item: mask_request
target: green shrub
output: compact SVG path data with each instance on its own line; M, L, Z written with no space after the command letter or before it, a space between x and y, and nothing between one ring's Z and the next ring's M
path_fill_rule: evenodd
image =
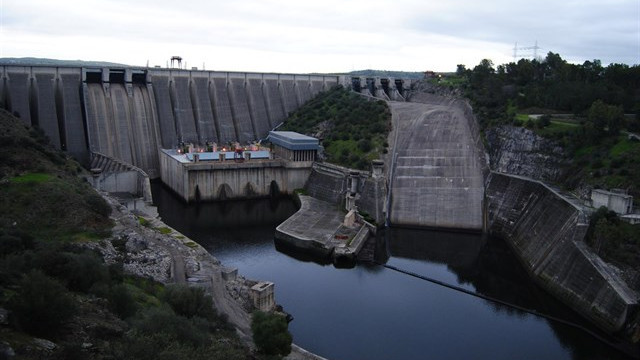
M138 220L139 224L145 227L150 227L151 225L150 221L143 217L139 216L138 215Z
M195 347L201 347L209 344L208 323L202 318L195 318L189 319L176 314L169 308L162 307L158 308L149 308L140 313L137 318L133 320L132 325L133 331L139 335L148 336L154 336L159 335L169 342L176 342Z
M12 231L6 232L0 228L0 256L4 256L13 253L18 253L23 251L27 249L33 249L34 245L34 239L30 235L20 231Z
M212 320L216 316L213 306L213 302L211 297L205 294L204 288L198 287L190 287L186 285L176 284L172 284L166 286L162 297L171 307L176 314L189 318L191 318L196 316Z
M59 246L51 246L34 253L33 266L39 269L48 275L56 278L66 284L69 289L75 291L88 292L93 285L101 282L108 283L110 280L108 268L104 265L102 259L96 255L90 252L76 253L65 251Z
M134 315L137 311L138 307L133 296L126 285L121 283L113 286L109 291L108 296L109 308L121 318L124 319L128 318Z
M257 311L252 314L252 322L251 327L253 334L253 338L254 342L260 351L267 355L276 355L287 356L291 351L292 337L288 330L288 325L285 317L281 315Z
M24 276L17 294L10 299L8 306L13 312L13 320L16 326L38 336L47 336L55 334L66 320L70 318L75 312L75 301L62 284L58 281L47 276L39 270L33 270Z
M89 207L98 214L104 217L108 217L111 213L112 210L110 205L98 194L94 192L90 192L86 197L86 201Z

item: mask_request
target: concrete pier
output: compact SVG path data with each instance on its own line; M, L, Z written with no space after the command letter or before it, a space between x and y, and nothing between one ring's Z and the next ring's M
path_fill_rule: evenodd
M360 250L369 236L369 229L364 223L357 223L345 225L345 213L335 204L304 195L299 195L300 203L300 210L277 227L275 237L285 245L298 251L304 252L321 259L331 259L335 262L354 260Z

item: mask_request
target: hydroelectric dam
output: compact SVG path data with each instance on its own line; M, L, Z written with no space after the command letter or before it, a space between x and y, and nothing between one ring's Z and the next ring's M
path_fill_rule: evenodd
M49 138L52 144L87 165L96 159L108 159L119 167L134 168L153 179L161 177L164 150L178 148L181 143L248 143L263 139L295 110L320 92L339 84L372 98L391 100L393 128L389 141L392 150L378 176L315 165L313 161L279 164L271 159L263 165L253 161L243 164L193 164L190 175L175 175L173 179L161 179L166 183L184 184L198 182L184 191L187 200L204 182L214 195L222 189L226 199L248 194L264 195L272 191L291 192L303 183L314 197L335 201L357 193L363 195L353 201L380 223L384 216L394 225L491 232L506 239L520 259L530 276L541 286L607 332L614 333L626 328L639 328L638 298L614 272L588 249L584 242L587 213L550 188L529 180L489 172L480 134L470 106L464 101L428 95L414 96L409 103L404 102L410 94L411 80L357 77L338 75L310 75L206 71L163 68L43 66L0 65L0 106L20 117L25 124L38 126Z
M144 170L152 178L159 177L159 150L176 148L180 142L203 144L208 141L223 144L233 142L246 143L264 138L292 112L319 93L337 85L366 84L361 92L381 90L377 95L386 99L401 99L403 91L411 84L401 79L362 78L336 75L311 75L206 71L166 68L34 66L0 65L0 107L17 115L27 124L40 126L55 147L65 151L83 163L88 164L91 153L100 153Z

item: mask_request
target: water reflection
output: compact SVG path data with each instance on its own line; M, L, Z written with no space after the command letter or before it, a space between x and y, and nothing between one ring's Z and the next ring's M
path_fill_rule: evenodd
M238 268L241 274L250 278L267 280L276 282L276 300L296 318L289 326L296 343L329 359L584 359L618 359L624 357L612 349L577 330L518 311L394 272L379 266L361 263L352 269L338 269L299 254L279 251L274 245L274 228L297 210L291 199L284 199L186 205L161 186L154 184L154 198L164 221L200 243L226 265ZM522 267L502 241L477 235L444 233L421 230L389 229L379 232L374 242L368 243L366 251L377 261L398 267L525 307L576 321L581 321L571 310L556 301L529 280Z
M452 233L424 230L400 229L388 229L379 237L378 241L387 242L392 259L408 259L426 261L422 264L411 263L412 270L435 278L520 307L567 321L585 328L611 343L622 348L637 353L637 347L633 349L602 332L570 308L554 298L530 280L524 268L513 255L505 242L497 238L460 233ZM575 359L627 358L626 356L583 331L552 320L546 320L559 340L572 351ZM522 318L530 315L526 312L493 302L486 302L495 311ZM455 273L456 279L447 281L446 277L438 279L438 272L426 268L434 264L445 265L450 275Z

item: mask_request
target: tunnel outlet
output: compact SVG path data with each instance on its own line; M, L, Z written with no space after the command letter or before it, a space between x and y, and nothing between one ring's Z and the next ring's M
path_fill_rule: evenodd
M404 90L403 85L403 80L399 79L395 79L395 83L397 91L401 94L399 95L405 95L403 94Z
M356 77L354 77L351 79L352 89L358 93L361 92L361 85L360 78Z
M389 79L380 79L382 89L387 96L390 96L389 81Z

